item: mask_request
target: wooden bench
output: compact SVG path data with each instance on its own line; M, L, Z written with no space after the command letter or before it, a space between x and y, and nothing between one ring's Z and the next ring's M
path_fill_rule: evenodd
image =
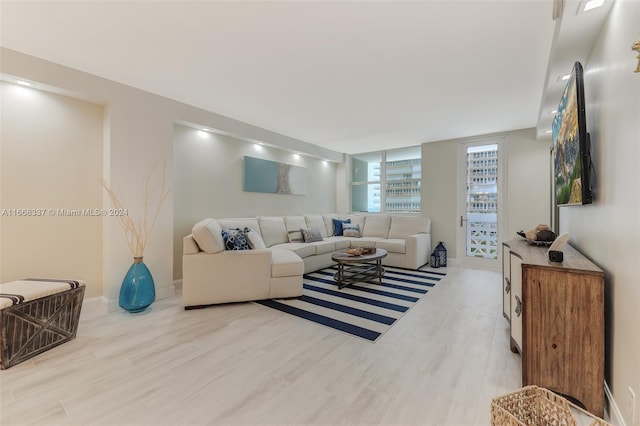
M40 278L30 278L22 280L0 284L0 369L6 369L52 348L75 338L85 290L85 282L77 280L64 280Z

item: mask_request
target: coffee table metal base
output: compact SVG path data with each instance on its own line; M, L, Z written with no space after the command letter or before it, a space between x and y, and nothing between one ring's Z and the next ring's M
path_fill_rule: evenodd
M334 275L334 279L338 284L339 290L351 284L358 282L369 282L377 280L378 284L382 284L382 276L384 275L385 271L382 265L382 258L370 262L356 263L338 263L338 270Z

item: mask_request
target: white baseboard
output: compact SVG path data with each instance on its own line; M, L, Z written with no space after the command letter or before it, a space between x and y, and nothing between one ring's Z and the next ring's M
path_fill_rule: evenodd
M118 299L109 300L106 296L99 296L97 297L87 298L83 300L82 310L81 312L83 316L104 314L114 312L120 310ZM180 292L182 288L182 280L177 280L171 286L163 288L156 288L156 300L158 300L174 296Z
M173 285L175 290L175 294L180 294L182 291L183 281L182 279L178 279L173 281Z
M604 388L605 386L605 392L607 403L607 408L608 420L612 425L617 426L626 426L626 423L614 399L610 389L608 385L605 380Z
M87 298L83 300L81 312L81 316L85 318L90 317L102 315L108 313L108 308L109 302L107 298L103 296L99 296L97 297Z

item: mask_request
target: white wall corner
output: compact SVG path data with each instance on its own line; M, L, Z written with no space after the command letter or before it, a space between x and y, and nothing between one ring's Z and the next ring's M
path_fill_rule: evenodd
M604 385L606 398L605 419L615 426L627 426L625 421L614 399L610 389L606 381Z

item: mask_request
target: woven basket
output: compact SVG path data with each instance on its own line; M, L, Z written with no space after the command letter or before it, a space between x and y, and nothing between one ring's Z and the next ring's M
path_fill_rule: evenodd
M582 417L589 417L591 426L612 426L603 420L592 415L584 410L569 402L564 398L546 389L535 386L528 386L511 393L494 398L491 403L491 426L523 426L527 425L544 426L577 426L578 424L572 414L572 409L582 413Z

